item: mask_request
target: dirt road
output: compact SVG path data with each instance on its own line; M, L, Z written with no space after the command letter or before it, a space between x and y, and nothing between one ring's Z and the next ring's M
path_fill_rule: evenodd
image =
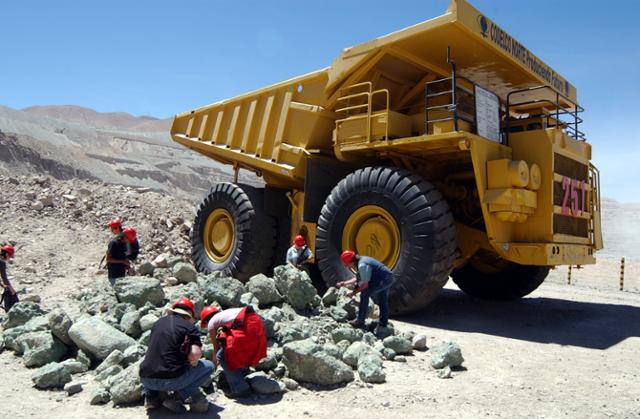
M454 372L454 379L440 380L428 365L428 351L409 357L406 363L387 363L387 384L361 387L355 384L339 389L319 392L302 389L274 398L264 398L239 403L218 395L211 396L210 413L188 417L231 418L258 415L263 418L347 418L367 416L371 418L488 417L518 418L523 417L627 418L640 417L640 373L637 367L640 363L640 293L603 291L574 286L546 283L529 298L515 303L498 304L472 300L449 284L440 297L426 312L395 320L396 326L427 334L431 344L437 340L452 339L461 345L465 359L465 370ZM141 406L119 408L90 406L87 401L94 384L90 382L82 393L68 398L63 392L42 392L31 387L30 372L9 351L0 355L0 382L4 383L2 393L3 417L20 418L133 418L146 417ZM152 418L176 417L165 411L156 411Z

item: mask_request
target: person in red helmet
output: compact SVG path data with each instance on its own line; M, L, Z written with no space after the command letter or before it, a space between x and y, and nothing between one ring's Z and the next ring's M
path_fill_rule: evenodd
M239 398L250 394L250 388L245 379L245 373L247 368L256 364L267 355L267 340L262 318L254 310L251 305L240 308L232 308L221 311L214 306L205 306L200 312L201 328L206 328L214 349L212 359L214 366L221 366L229 389L227 396L231 398Z
M108 224L108 226L112 234L117 235L123 232L122 222L121 220L116 218L116 219L111 220Z
M315 261L314 256L302 235L297 235L294 239L293 244L287 251L286 259L287 263L301 270L306 269L306 265L313 264Z
M105 257L107 263L108 279L112 286L115 285L116 280L125 276L131 265L129 259L127 258L128 244L126 236L122 232L113 237L109 242L107 252Z
M190 404L190 411L203 413L208 411L208 401L199 388L208 382L214 370L213 364L209 361L201 359L202 355L202 344L199 331L195 324L195 307L192 301L185 297L181 297L171 307L168 314L157 321L152 328L147 350L139 369L146 409L150 410L160 406L160 392L169 393L161 405L176 413L182 413L186 412L185 403Z
M133 264L139 255L140 247L137 237L137 232L135 228L131 227L127 227L122 231L127 243L127 247L126 258L129 260L130 264L128 271L128 275L135 275L135 270Z
M12 245L8 244L0 247L0 272L1 284L3 289L2 298L3 306L6 313L16 304L20 301L17 294L10 282L7 275L7 262L13 258L15 254L15 249Z
M369 298L372 297L380 307L380 316L379 327L387 327L389 315L389 290L393 284L393 275L390 269L380 262L373 258L365 256L360 256L351 250L344 250L341 255L341 259L345 265L356 275L353 278L335 283L338 288L345 286L355 285L355 288L346 295L350 297L360 293L360 299L359 308L356 320L350 322L353 327L360 328L364 328L366 315L368 310Z

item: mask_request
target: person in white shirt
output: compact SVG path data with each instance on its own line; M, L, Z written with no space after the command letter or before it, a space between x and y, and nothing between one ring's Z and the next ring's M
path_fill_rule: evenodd
M307 267L305 265L313 264L315 260L314 256L306 242L303 236L297 235L294 239L293 246L289 248L287 252L286 259L287 263L297 268L298 269L303 270Z

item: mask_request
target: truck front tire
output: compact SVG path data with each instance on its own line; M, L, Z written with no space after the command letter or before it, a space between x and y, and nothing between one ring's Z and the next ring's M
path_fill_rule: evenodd
M356 228L353 250L363 255L376 256L376 245L393 272L395 282L390 292L390 305L392 314L404 314L423 308L439 294L451 271L456 249L456 240L454 220L447 203L437 189L428 181L403 169L388 167L368 167L357 171L344 178L332 191L325 203L318 221L316 245L319 266L327 286L332 286L337 282L354 276L342 263L339 256L350 239L348 228ZM360 225L352 220L357 213L364 217ZM393 242L397 248L390 248L381 237ZM373 213L368 219L366 212Z
M192 258L197 271L205 273L221 271L242 281L247 281L250 277L259 273L266 273L272 266L274 249L276 244L276 232L275 219L264 213L263 189L229 183L218 183L211 188L197 209L192 232Z

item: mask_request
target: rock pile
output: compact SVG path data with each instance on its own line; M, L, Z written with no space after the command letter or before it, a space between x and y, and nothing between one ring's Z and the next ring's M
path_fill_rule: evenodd
M344 290L329 289L322 299L315 291L307 274L289 266L276 267L273 278L257 274L245 284L217 273L209 275L196 274L169 287L167 278L176 278L177 272L189 272L192 267L180 257L165 257L154 260L147 276L128 277L117 281L113 289L104 278L80 291L76 298L81 312L74 319L59 308L48 313L35 303L30 302L17 304L4 319L0 344L22 356L26 367L40 367L32 376L36 388L64 388L69 396L82 390L82 380L96 380L101 386L91 396L91 404L104 404L110 401L115 405L137 402L142 398L138 369L155 322L164 315L169 304L181 296L187 296L195 302L198 312L206 303L226 308L252 303L263 318L269 340L268 354L247 376L250 385L257 393L270 394L296 389L301 384L320 386L339 386L358 379L366 383L383 383L386 379L384 363L390 361L407 361L403 356L426 348L426 336L400 332L391 327L378 330L378 334L351 328L344 321L355 318L357 302L346 297ZM458 367L463 361L459 348L453 342L431 348L433 368ZM205 356L212 356L212 345L205 333L203 339ZM372 302L371 316L376 317L377 309Z

